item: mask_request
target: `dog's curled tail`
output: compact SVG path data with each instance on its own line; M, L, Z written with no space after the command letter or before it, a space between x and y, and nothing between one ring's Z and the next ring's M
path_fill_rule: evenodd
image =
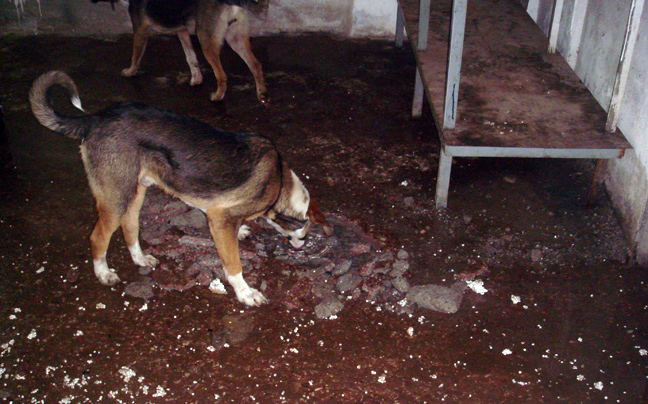
M81 139L85 137L86 127L83 117L70 117L57 113L50 104L47 96L49 89L54 86L59 85L66 89L69 94L71 103L78 109L83 111L76 84L73 81L66 73L59 71L51 71L42 75L35 80L30 91L29 96L32 111L38 121L44 126L54 131L75 139Z

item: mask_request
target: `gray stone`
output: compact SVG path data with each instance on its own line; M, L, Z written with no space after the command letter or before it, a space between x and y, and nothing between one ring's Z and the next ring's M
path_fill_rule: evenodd
M413 197L406 197L405 196L404 201L405 206L409 207L413 206L415 201Z
M348 272L351 267L352 262L349 260L344 260L336 265L332 271L332 275L338 276L342 275Z
M132 282L126 286L124 290L124 294L130 296L147 300L153 297L155 294L153 290L153 284L149 279L144 280Z
M533 249L531 252L531 258L532 262L536 262L540 261L543 255L541 250L539 249Z
M341 301L334 297L326 297L322 302L315 306L315 313L318 318L323 319L329 318L334 315L338 313L343 309L344 305Z
M406 293L409 291L410 287L409 283L407 279L401 276L400 276L393 278L391 282L394 287L398 292L402 293Z
M338 278L336 286L338 290L343 293L350 291L354 289L362 282L362 278L358 275L354 273L350 272L345 274Z
M403 249L402 249L398 251L396 256L398 260L407 260L409 257L409 253Z
M457 282L450 288L432 284L416 286L410 288L406 296L409 301L416 304L421 307L445 313L456 313L460 306L463 296L463 292L467 286L465 282Z
M395 262L392 266L392 271L391 269L390 275L393 277L398 277L403 275L409 268L409 261L400 260Z
M192 209L187 212L171 218L169 222L172 226L176 226L180 227L185 226L199 229L207 226L207 221L206 217L204 213L197 209Z

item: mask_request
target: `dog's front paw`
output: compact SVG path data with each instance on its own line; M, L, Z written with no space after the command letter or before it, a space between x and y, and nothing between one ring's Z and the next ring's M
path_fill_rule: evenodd
M229 274L227 277L228 281L232 287L233 287L238 300L242 303L248 306L258 306L267 302L267 300L263 294L257 290L249 287L249 286L242 277L242 273L238 273L238 274L230 276Z
M108 286L112 286L120 282L120 279L115 272L114 269L109 268L105 260L98 260L94 262L94 268L95 274L101 284Z
M155 268L159 262L160 261L153 256L151 255L146 255L142 257L142 259L138 262L135 263L139 266L147 266L153 268Z
M262 293L255 289L248 287L246 290L236 291L237 299L242 303L248 306L258 306L267 303L267 299Z
M251 230L249 226L247 225L242 225L239 227L238 234L238 239L241 240L245 239L247 237L251 234Z

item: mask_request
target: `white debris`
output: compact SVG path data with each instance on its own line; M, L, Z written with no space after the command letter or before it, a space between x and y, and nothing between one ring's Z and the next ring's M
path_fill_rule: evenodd
M139 309L140 313L141 311L145 311L149 308L148 307L147 303L143 303L145 304Z
M44 272L45 270L45 269L42 265L36 272L36 274L40 274Z
M581 374L579 374L576 379L579 381L583 381L585 380L585 376Z
M101 303L97 303L96 305L96 309L104 309L106 308L105 304Z
M83 336L84 334L81 330L77 330L74 335L76 337Z
M509 349L507 348L502 351L502 354L506 356L507 355L511 355L513 352Z
M413 327L409 327L407 330L407 334L411 337L412 337L414 333L414 329Z
M163 387L158 385L156 388L156 392L151 396L153 397L164 397L166 394L166 392Z
M475 280L469 281L467 282L467 286L476 293L484 295L488 290L484 287L483 280L477 279Z
M599 381L599 382L594 383L594 387L599 390L603 390L603 383Z
M641 356L645 356L648 355L648 350L644 349L640 349L639 352L639 353Z
M513 304L517 304L521 302L521 298L519 296L513 295L511 296L511 300Z
M216 278L210 283L209 288L210 291L217 294L227 294L225 287L219 278Z
M132 377L134 377L136 374L133 370L129 368L124 366L125 367L120 368L118 372L121 374L125 382L128 383Z
M382 375L378 377L378 382L382 384L386 382L386 376L384 375Z
M36 330L34 329L33 328L27 337L27 339L31 340L35 338L36 338L37 334Z

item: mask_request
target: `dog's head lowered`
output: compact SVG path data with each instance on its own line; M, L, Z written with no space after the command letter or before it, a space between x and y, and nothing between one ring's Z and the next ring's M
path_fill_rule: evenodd
M321 225L326 235L329 236L333 233L333 228L326 220L323 214L315 200L311 199L308 192L294 172L290 170L291 178L290 184L281 190L281 194L275 206L266 213L265 218L279 233L288 238L293 247L299 249L304 245L306 237L312 224Z

